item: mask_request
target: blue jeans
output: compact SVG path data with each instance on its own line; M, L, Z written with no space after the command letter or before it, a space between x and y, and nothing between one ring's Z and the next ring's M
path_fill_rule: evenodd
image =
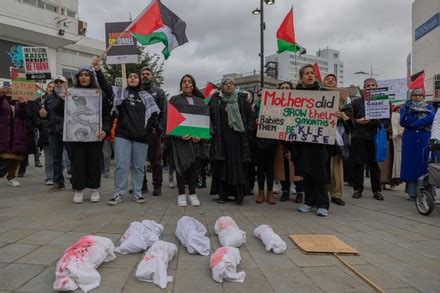
M142 195L142 187L144 172L144 165L146 160L148 149L148 145L134 141L127 140L122 138L116 137L114 143L115 159L116 165L114 187L114 194L118 194L122 196L127 190L129 172L130 164L132 168L132 186L134 195Z
M63 144L62 135L58 134L57 135L51 134L48 135L50 149L52 153L53 157L53 179L54 183L61 185L64 185L63 166Z

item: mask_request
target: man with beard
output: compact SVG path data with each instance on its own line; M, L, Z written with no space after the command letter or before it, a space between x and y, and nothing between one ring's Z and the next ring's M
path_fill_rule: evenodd
M161 137L166 125L165 116L167 99L164 91L158 87L154 85L154 73L152 69L147 67L141 69L142 88L152 95L156 103L160 110L158 127L154 128L148 151L148 158L152 167L153 187L153 196L161 196L162 176L162 164ZM147 181L145 172L142 190L144 192L148 192Z

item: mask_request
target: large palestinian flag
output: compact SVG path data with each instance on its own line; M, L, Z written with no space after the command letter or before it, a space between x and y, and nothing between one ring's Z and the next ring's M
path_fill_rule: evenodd
M167 111L167 126L166 133L167 135L180 137L187 136L197 137L203 139L210 139L210 110L208 106L190 105L185 104L181 105L174 105L168 102Z
M140 44L145 45L149 45L162 42L165 47L162 52L166 60L170 56L170 52L175 48L188 42L185 32L186 28L186 23L182 20L158 0L154 0L131 24L127 29Z
M277 41L278 49L277 53L279 54L285 51L295 52L300 52L300 54L303 54L307 51L302 47L297 44L295 38L294 26L294 22L293 7L291 9L281 24L277 31Z

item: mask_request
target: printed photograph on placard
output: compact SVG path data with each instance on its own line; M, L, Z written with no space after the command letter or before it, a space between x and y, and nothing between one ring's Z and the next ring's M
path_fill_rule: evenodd
M98 134L102 127L101 111L102 113L101 92L97 89L73 89L68 89L68 94L65 100L65 110L64 125L63 140L67 142L88 142L99 141Z

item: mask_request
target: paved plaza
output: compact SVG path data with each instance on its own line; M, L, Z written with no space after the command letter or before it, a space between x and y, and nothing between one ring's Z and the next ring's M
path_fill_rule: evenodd
M106 205L113 187L113 177L102 180L102 202L94 205L87 201L80 205L71 204L73 193L69 190L57 193L47 193L47 187L42 182L44 169L31 166L25 178L19 178L22 186L18 188L8 187L5 179L0 179L0 292L52 292L55 265L65 249L83 235L92 234L108 237L116 242L131 222L146 219L158 221L164 225L163 240L172 242L179 246L177 255L169 265L169 273L175 279L163 290L153 284L137 281L134 272L143 254L120 255L112 262L103 264L99 269L101 276L101 286L93 292L261 292L374 292L369 286L332 256L303 254L287 236L291 234L333 234L359 250L360 256L345 256L345 260L388 292L440 292L440 207L429 218L419 215L413 203L406 201L402 191L384 191L385 201L380 202L373 199L368 188L364 193L364 198L356 200L351 198L351 188L346 187L344 197L347 203L345 207L331 205L329 218L321 218L311 214L301 214L295 211L298 205L291 201L282 203L257 205L252 197L247 197L243 206L232 204L218 205L206 189L198 190L202 206L181 208L176 206L176 190L167 189L168 182L164 182L163 195L159 197L146 196L146 205L135 204L128 195L120 205L113 207ZM209 256L190 255L177 241L174 235L176 223L184 215L193 216L207 227L213 249L219 248L219 243L213 228L218 217L226 215L233 217L243 231L247 231L247 243L240 248L242 261L238 269L246 272L246 281L242 284L228 282L221 284L213 282L209 265ZM259 224L269 224L287 242L288 250L284 255L275 255L265 250L261 242L253 236L253 230Z

